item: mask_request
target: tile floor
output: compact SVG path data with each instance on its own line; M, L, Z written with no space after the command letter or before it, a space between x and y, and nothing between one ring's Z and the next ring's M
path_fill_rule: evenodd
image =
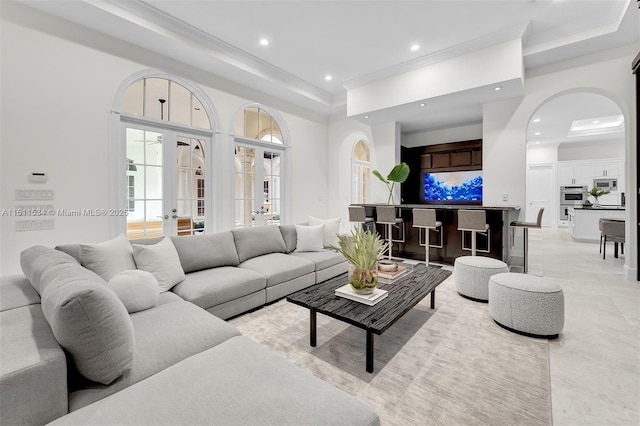
M613 258L613 243L607 248L607 259L603 260L597 243L583 243L574 241L566 229L530 230L530 274L556 278L563 288L565 296L565 327L558 339L549 341L550 369L553 425L640 425L640 282L627 280L623 274L624 257Z

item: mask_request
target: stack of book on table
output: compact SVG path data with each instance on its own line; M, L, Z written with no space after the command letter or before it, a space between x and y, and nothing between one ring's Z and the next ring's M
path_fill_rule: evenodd
M356 292L350 284L347 284L335 290L335 295L341 297L372 306L374 305L388 296L388 292L386 290L378 289L379 288L374 289L373 293L364 295Z
M398 264L397 270L391 271L386 271L378 270L378 276L381 282L386 283L392 283L399 278L412 272L412 264Z

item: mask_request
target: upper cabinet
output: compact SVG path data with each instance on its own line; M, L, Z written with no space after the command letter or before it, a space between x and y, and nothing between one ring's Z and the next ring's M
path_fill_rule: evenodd
M559 185L563 186L572 185L587 186L591 187L592 183L591 170L590 164L578 162L562 162L558 164L558 177Z
M562 186L571 185L587 186L590 190L594 184L594 179L611 178L617 179L617 187L620 192L625 191L624 180L624 159L607 159L605 160L588 160L576 161L558 162L557 177L558 175L558 184Z
M623 164L622 160L614 160L610 161L606 161L598 162L592 164L591 171L592 176L597 177L619 177L623 174L622 172L623 168Z

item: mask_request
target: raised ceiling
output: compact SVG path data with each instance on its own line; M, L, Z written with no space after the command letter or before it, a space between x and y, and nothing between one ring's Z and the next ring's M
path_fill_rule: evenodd
M324 115L345 114L347 89L513 39L522 38L524 68L536 67L572 57L640 42L640 13L632 0L465 0L361 1L300 0L296 1L112 0L95 1L19 0L23 3L111 36L173 58L234 82ZM431 100L425 109L419 110L409 106L382 112L378 119L399 121L403 132L409 133L481 122L482 103L522 95L522 89L505 87L501 92L486 91L454 94ZM258 43L263 38L269 41L268 47ZM417 51L409 49L414 44L421 46Z

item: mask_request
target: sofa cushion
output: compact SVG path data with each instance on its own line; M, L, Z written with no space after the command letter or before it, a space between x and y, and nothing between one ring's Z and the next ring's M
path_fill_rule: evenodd
M79 425L100 424L139 425L167 424L220 425L379 425L380 421L375 412L359 399L318 378L299 367L279 353L269 349L243 336L234 337L215 347L187 359L127 389L54 421L52 425L75 424Z
M133 244L133 254L137 268L152 273L158 282L161 292L167 291L184 279L185 275L181 265L177 251L170 238L165 238L156 244L146 245Z
M33 246L21 252L20 259L20 263L24 274L38 294L42 294L43 290L43 284L41 280L42 273L54 265L65 263L80 265L75 259L67 254L44 246Z
M324 240L323 247L338 246L338 239L337 235L339 231L339 227L341 218L322 219L311 216L309 216L309 225L313 226L323 224L324 226Z
M215 346L240 333L232 326L191 303L182 301L158 306L151 309L138 312L131 315L135 338L135 350L132 366L123 376L108 386L84 381L73 381L70 385L71 390L68 408L72 411L105 397L164 370L185 359ZM178 400L184 401L183 394L184 390L165 396ZM147 394L145 398L154 398Z
M63 263L49 268L42 273L41 279L44 290L41 295L43 312L59 344L69 352L75 366L82 375L91 380L106 384L112 382L131 366L133 360L134 346L133 327L127 310L114 293L99 276L75 263Z
M4 425L40 425L45 424L67 413L68 409L67 370L67 361L63 350L58 344L44 316L40 304L0 312L0 423Z
M324 240L324 225L309 226L295 225L296 229L296 252L318 252L324 250L323 242Z
M96 244L80 244L80 259L83 266L101 276L105 281L109 281L116 274L125 270L132 270L136 269L136 265L134 261L131 245L123 234L109 241Z
M231 231L228 231L219 233L207 235L201 234L190 236L182 236L170 237L178 253L182 267L185 273L223 266L237 266L239 263L233 236Z
M266 276L248 269L233 267L219 267L211 269L195 272L188 274L183 282L174 287L172 291L184 299L193 303L204 309L208 309L214 306L233 300L260 290L266 288Z
M296 232L296 225L292 224L288 225L280 225L279 228L282 236L285 242L286 248L286 252L284 253L289 253L293 252L296 248L297 237Z
M12 275L10 276L0 277L0 311L3 311L16 308L40 303L40 297L28 280L24 275Z
M267 287L272 286L300 277L315 271L315 264L311 261L300 257L279 253L273 253L257 257L252 258L240 264L239 267L257 272L266 276Z
M240 262L259 256L272 253L282 253L286 252L287 248L281 233L277 226L262 226L250 228L245 228L232 230L238 256Z
M345 257L339 253L328 250L320 252L297 252L291 253L292 256L296 256L314 262L316 271L322 270L332 266L340 264L347 261Z
M116 275L108 282L108 286L114 291L129 313L141 311L155 306L160 293L158 282L152 274L148 272L140 270L132 270L128 271L124 271Z

